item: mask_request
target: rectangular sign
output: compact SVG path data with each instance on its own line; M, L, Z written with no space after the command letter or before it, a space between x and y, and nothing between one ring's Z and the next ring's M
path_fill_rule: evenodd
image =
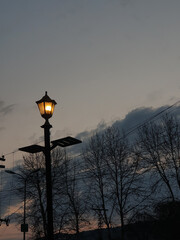
M21 232L28 232L28 224L21 224Z

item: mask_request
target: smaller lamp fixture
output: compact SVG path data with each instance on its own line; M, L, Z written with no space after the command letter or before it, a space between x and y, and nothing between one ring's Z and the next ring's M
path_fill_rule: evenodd
M55 105L57 104L55 100L52 100L47 94L47 90L45 93L45 96L41 99L38 101L36 101L37 104L41 115L43 118L47 120L48 119L52 117L54 110Z

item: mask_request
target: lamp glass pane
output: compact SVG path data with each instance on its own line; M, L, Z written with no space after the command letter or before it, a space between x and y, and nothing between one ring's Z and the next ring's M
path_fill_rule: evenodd
M39 110L41 115L44 115L45 111L44 104L44 102L42 102L38 104Z

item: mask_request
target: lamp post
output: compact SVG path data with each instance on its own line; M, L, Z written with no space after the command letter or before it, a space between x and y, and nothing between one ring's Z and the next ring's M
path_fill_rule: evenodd
M53 206L52 191L52 187L51 166L51 156L50 154L51 150L58 146L62 147L66 147L81 143L82 141L75 138L69 136L67 137L51 141L51 146L50 143L50 128L53 128L52 127L49 122L49 118L51 118L53 114L55 105L57 104L56 101L51 99L47 94L47 92L45 92L45 96L44 96L38 101L35 102L37 103L41 116L45 119L45 123L40 127L44 128L44 138L45 146L33 145L28 146L20 148L18 150L30 153L34 153L43 152L45 156L46 174L46 186L47 208L47 238L48 240L52 240L54 239L53 218Z
M21 226L21 230L23 233L23 240L27 239L26 238L26 232L28 232L28 225L26 223L26 193L27 181L30 175L35 173L39 171L41 169L37 169L31 172L26 176L25 177L22 175L13 171L9 170L5 170L6 173L17 175L22 179L24 180L24 209L23 224Z
M44 128L44 135L45 149L44 149L46 168L46 186L47 206L47 236L48 240L52 240L54 239L53 226L53 211L52 192L52 185L51 168L50 141L50 128L52 128L52 126L50 124L48 119L52 117L54 109L56 102L50 98L47 94L47 92L45 92L45 96L41 99L38 101L36 101L37 104L41 115L45 120L45 124L40 127Z

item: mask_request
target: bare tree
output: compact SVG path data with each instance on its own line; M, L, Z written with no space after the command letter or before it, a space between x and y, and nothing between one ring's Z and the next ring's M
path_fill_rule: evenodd
M27 217L31 227L33 235L36 238L45 236L47 238L47 220L46 203L45 168L45 162L44 155L40 153L41 154L30 154L24 157L24 164L20 167L19 172L22 175L27 176L31 172L36 169L41 169L35 174L29 176L27 182L27 203L26 209L27 213ZM61 205L61 200L56 198L60 195L57 195L57 184L58 186L58 191L60 188L59 184L62 182L61 167L64 161L65 157L65 153L58 148L53 151L51 156L52 162L52 171L53 193L54 225L56 231L64 226L64 222L63 220L64 216L64 212L60 211L62 206ZM23 178L21 181L21 187L16 189L17 194L23 194Z
M92 197L91 202L95 202L97 211L101 209L101 213L104 223L109 231L110 234L110 227L116 214L116 219L118 215L121 226L121 239L124 239L124 227L133 217L136 211L139 211L147 197L145 190L145 185L142 180L144 172L141 170L140 159L141 159L136 149L131 146L128 139L118 127L109 127L102 133L98 133L91 138L84 152L84 159L87 165L87 175L91 182L91 187Z
M174 178L180 188L180 142L180 125L175 116L166 114L162 117L163 127L164 125L163 138L164 142L162 146L163 148L163 152L165 157L166 165L169 168L171 177Z
M160 189L164 189L162 187L162 183L166 188L167 192L166 197L170 197L171 201L175 201L177 194L177 186L180 186L180 171L179 173L180 165L180 140L179 133L180 127L179 123L174 116L169 114L165 114L159 121L149 123L140 128L138 133L139 139L139 145L142 152L142 157L144 161L144 165L151 173L157 182L156 187L160 193Z
M112 217L114 209L114 203L112 200L111 196L109 194L109 190L111 187L111 185L107 178L107 169L106 164L104 160L105 159L104 142L104 138L103 134L96 134L91 138L83 152L83 157L86 164L87 172L87 182L89 179L90 183L90 187L89 191L91 192L90 204L92 204L92 209L96 209L97 214L99 219L99 211L101 211L102 222L101 223L103 222L108 230L108 235L110 240L111 238L110 229L112 221Z
M116 203L116 211L120 217L121 225L121 239L124 239L124 227L125 223L129 222L134 212L137 208L145 199L144 194L144 190L143 185L141 181L142 177L142 173L139 167L139 161L140 159L137 154L134 154L132 147L131 147L127 138L119 128L115 127L110 127L104 132L105 144L104 148L105 150L105 159L108 170L108 178L111 183L111 187L110 192Z
M78 163L77 159L66 158L64 167L64 182L63 180L64 188L64 194L63 196L66 200L65 207L66 205L67 213L66 217L67 221L67 225L68 229L72 231L72 230L75 231L77 239L79 238L79 234L82 227L83 228L89 223L87 213L87 195L86 197L87 192L86 191L83 187L83 183L80 178L78 180Z
M30 227L32 231L34 237L37 237L46 236L46 216L45 185L44 159L42 154L30 154L26 156L23 157L24 161L23 165L19 168L17 173L24 177L19 179L19 175L15 175L16 178L17 176L17 186L15 186L15 192L19 197L23 199L24 197L24 181L27 177L26 186L26 216L27 220L30 224ZM32 172L36 170L41 169L35 174L29 174ZM19 213L19 218L22 219L23 217L23 212L21 216Z

